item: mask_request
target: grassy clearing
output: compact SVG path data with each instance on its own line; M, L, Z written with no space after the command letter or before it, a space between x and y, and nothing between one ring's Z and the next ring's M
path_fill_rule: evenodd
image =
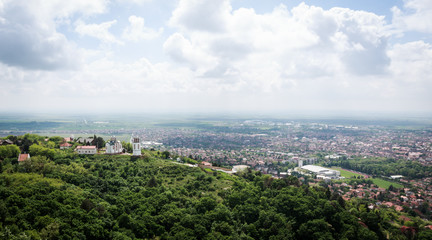
M378 187L387 189L390 185L393 185L393 187L397 188L401 188L404 186L398 183L388 181L383 179L377 178L373 178L371 179Z
M381 188L385 188L386 189L391 185L396 188L402 188L403 186L401 184L389 181L379 178L370 178L370 180L372 180L374 184ZM347 179L349 179L354 177L363 176L360 174L355 173L345 170L344 170L339 167L332 167L331 169L337 170L340 171L342 177L344 177Z
M335 170L340 171L342 177L349 178L361 176L363 175L355 173L345 170L344 170L339 167L331 167L333 168L329 168Z

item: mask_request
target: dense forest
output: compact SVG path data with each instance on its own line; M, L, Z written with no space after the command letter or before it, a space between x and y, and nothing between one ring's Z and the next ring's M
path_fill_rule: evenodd
M426 230L425 226L431 224L416 217L404 218L393 209L369 209L366 202L360 200L344 201L337 193L333 193L324 187L305 184L295 177L276 179L258 172L248 171L234 175L179 164L164 158L159 151L143 151L143 157L134 157L127 155L78 155L71 150L58 150L59 138L46 139L32 134L15 138L17 145L0 146L0 239L432 239L432 230ZM17 162L18 153L25 147L32 153L31 158L21 163ZM32 144L24 147L23 142Z

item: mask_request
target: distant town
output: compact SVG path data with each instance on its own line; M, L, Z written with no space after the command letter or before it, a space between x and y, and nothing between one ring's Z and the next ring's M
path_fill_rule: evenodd
M169 124L138 129L109 129L109 122L94 122L95 129L77 130L54 130L49 134L65 136L59 149L72 149L79 154L127 154L139 156L141 149L166 153L165 157L177 163L231 173L253 170L270 175L274 178L284 178L291 175L296 176L304 183L328 186L332 191L341 194L346 201L354 198L368 200L369 208L387 207L424 217L429 218L432 207L432 132L430 128L388 126L376 124L354 124L269 120L244 120L239 121L185 124ZM10 144L9 140L2 140L1 144ZM107 126L100 130L101 123ZM3 135L11 133L3 131Z

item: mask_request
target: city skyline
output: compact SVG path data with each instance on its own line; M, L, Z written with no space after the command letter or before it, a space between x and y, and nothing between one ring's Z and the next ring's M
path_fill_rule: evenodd
M190 0L168 1L140 0L50 1L14 1L0 0L0 93L2 97L0 112L70 112L74 113L159 112L272 112L336 113L369 112L414 114L421 113L432 114L432 94L432 4L425 0L385 1L288 1Z

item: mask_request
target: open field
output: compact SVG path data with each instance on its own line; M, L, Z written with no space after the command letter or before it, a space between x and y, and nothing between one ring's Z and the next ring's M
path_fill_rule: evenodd
M392 185L397 188L402 188L403 186L401 184L389 181L379 178L368 178L373 181L373 183L377 185L378 187L387 189L390 185ZM342 177L344 177L347 179L354 178L352 177L364 176L364 175L357 173L338 167L333 167L329 169L332 169L340 171Z
M355 177L362 176L361 174L355 173L351 171L346 170L339 167L332 167L329 169L331 169L335 170L340 171L342 177L349 178Z
M397 188L401 188L404 186L398 183L388 181L383 179L377 178L373 178L371 179L378 187L387 189L390 185L393 185L393 187Z

